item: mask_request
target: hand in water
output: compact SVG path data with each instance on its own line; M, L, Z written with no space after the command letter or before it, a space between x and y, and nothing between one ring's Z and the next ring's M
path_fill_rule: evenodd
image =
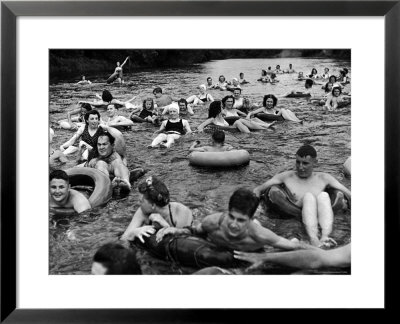
M176 228L172 227L166 227L168 228L163 228L158 231L156 235L156 242L159 243L163 238L166 235L174 234L176 232Z
M253 264L247 268L245 272L250 271L254 269L258 269L263 263L264 262L262 254L256 253L243 252L239 251L234 251L234 258L251 263Z
M155 233L155 228L152 226L147 225L136 229L134 233L131 233L127 235L123 235L120 239L124 239L132 241L136 236L143 244L144 242L144 237L148 237L153 234Z

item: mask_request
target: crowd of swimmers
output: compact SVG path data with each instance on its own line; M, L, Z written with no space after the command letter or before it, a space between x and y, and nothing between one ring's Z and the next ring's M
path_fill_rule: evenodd
M237 188L230 198L227 211L206 216L199 222L194 222L191 209L179 202L172 202L166 184L156 176L149 177L139 184L140 205L118 243L109 243L99 249L94 256L92 274L126 274L141 273L134 255L123 243L134 240L144 241L146 237L155 234L158 242L166 235L196 235L204 237L221 247L235 251L235 258L259 265L263 262L271 262L296 268L350 267L350 244L339 248L331 236L334 218L330 199L324 188L330 187L342 191L350 203L351 192L334 177L326 173L313 171L317 160L317 152L311 145L302 145L295 154L295 170L280 173L251 190L247 188ZM265 95L261 107L251 103L250 99L241 96L243 84L250 83L244 79L244 74L240 72L239 79L234 78L229 84L222 75L217 84L213 84L211 77L207 78L207 84L199 85L199 94L177 99L165 93L158 87L153 90L154 98L147 97L140 103L134 103L135 97L125 101L115 99L107 89L95 102L81 101L76 109L69 112L66 119L58 122L60 127L76 131L74 135L57 150L52 147L54 131L50 129L49 159L52 172L49 177L50 207L73 208L78 214L91 208L88 198L78 191L71 188L67 173L52 166L67 163L66 156L77 152L76 167L96 168L111 178L113 187L122 186L130 192L131 186L123 135L117 128L133 127L136 122L150 123L159 128L148 148L169 148L182 136L193 132L188 120L183 117L195 114L195 108L209 101L208 118L197 127L196 131L201 131L212 125L211 145L200 146L200 142L196 141L190 146L189 151L208 152L222 152L232 150L232 146L225 143L225 130L233 128L245 133L255 130L268 130L275 122L268 123L256 117L258 113L288 116L288 121L301 122L292 112L277 107L278 99L274 94ZM309 242L283 238L263 226L253 217L262 197L272 185L284 185L291 194L296 204L302 211L302 220ZM343 85L329 75L329 69L325 68L324 74L319 76L315 68L307 75L306 86L314 83L316 79L329 80L323 87L331 90L332 96L326 99L332 109L336 109ZM278 64L275 70L263 70L262 75L274 80L279 73L296 73L291 63L288 70L281 70ZM206 89L219 89L233 92L217 101ZM229 273L226 269L212 268L207 270L200 270L198 274ZM264 253L259 251L266 245L288 252ZM122 107L130 111L129 117L120 116L117 110ZM98 110L106 108L106 116L101 116ZM348 70L344 69L343 78L347 77ZM122 68L128 58L118 67ZM349 81L342 78L342 83Z

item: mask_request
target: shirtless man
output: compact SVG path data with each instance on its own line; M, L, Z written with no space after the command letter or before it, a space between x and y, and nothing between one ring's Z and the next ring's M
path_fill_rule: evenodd
M309 145L303 145L296 153L296 171L286 171L278 174L263 184L255 188L254 192L258 197L273 185L279 185L284 184L288 190L292 193L297 205L302 208L302 219L307 233L310 238L310 243L315 246L325 246L329 247L337 243L330 237L333 227L333 212L329 195L325 190L328 186L343 192L350 202L351 197L351 193L348 189L332 176L323 172L314 172L313 169L317 161L317 154L314 148ZM318 224L321 228L321 238L318 240Z
M75 190L70 188L69 178L65 171L60 170L56 170L51 172L49 178L50 203L50 207L57 208L73 208L78 213L80 213L91 208L90 202L88 200L83 194Z
M153 90L153 93L155 97L155 102L158 108L164 107L169 105L174 101L178 101L179 99L172 98L171 96L163 94L162 91L163 90L159 87L158 87Z
M89 161L87 166L92 168L96 168L104 173L109 176L110 174L115 176L112 182L113 188L118 186L126 191L130 191L131 185L129 181L129 177L130 173L128 169L124 163L120 155L115 151L114 147L115 139L110 133L106 132L98 137L97 146L97 156Z
M122 126L126 127L133 126L133 121L123 116L119 116L118 111L114 104L111 104L107 106L107 117L105 121L104 122L105 125L113 127L118 127Z
M249 190L244 188L238 188L232 195L229 202L228 211L216 213L205 217L200 224L179 229L178 228L165 230L163 234L172 234L177 235L190 233L196 235L205 236L210 241L223 248L249 252L257 251L268 245L281 249L288 250L292 250L308 248L313 248L312 246L296 241L292 241L279 236L274 233L270 230L260 225L258 221L252 220L260 200ZM162 239L162 235L157 235L158 242Z
M225 138L225 133L221 130L216 130L212 135L212 145L210 146L195 147L200 144L200 141L195 141L189 149L190 151L203 152L222 152L231 150L234 148L230 145L226 144L224 144Z

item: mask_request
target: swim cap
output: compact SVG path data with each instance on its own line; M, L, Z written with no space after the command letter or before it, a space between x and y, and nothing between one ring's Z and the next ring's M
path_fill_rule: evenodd
M238 79L237 78L233 78L232 81L238 81Z
M202 84L198 87L201 88L204 90L206 90L206 86L203 84Z
M170 104L168 108L168 111L175 110L179 113L179 108L178 104L174 102L175 103Z

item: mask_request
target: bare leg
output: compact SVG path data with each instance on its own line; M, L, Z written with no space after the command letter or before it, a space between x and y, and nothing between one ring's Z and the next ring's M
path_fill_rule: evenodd
M237 120L233 125L234 126L242 132L245 133L250 133L250 131L248 127L243 124L241 120Z
M185 100L189 103L195 102L195 101L197 98L197 96L195 95L193 95L189 97Z
M102 161L97 161L96 166L95 164L95 168L102 172L108 176L109 176L108 165L106 162Z
M164 147L169 148L175 141L176 140L180 138L180 135L176 134L168 134L167 137L167 141L165 145L164 143Z
M334 214L331 205L331 201L329 195L325 192L323 192L318 195L317 199L318 213L318 221L321 228L321 241L322 245L329 247L336 244L336 242L328 236L331 234L333 227L333 220Z
M167 135L163 133L162 133L158 135L152 142L150 146L153 147L154 147L167 140Z
M116 179L124 182L126 186L130 189L131 187L129 180L129 176L130 174L128 169L121 161L115 160L117 161L113 161L111 165L112 165Z
M263 121L263 124L261 124L245 119L241 119L240 122L250 129L257 130L263 130L269 127L269 124L265 124Z
M318 238L318 230L317 205L317 201L314 195L310 193L306 193L303 198L302 219L307 233L310 238L310 243L314 246L319 246L320 242Z

